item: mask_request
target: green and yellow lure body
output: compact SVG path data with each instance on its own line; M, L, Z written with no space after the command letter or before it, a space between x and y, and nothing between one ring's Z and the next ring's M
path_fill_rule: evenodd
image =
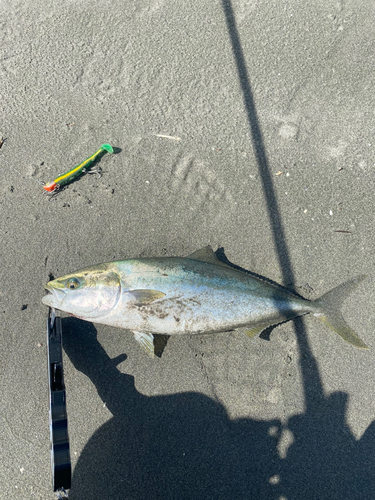
M113 153L115 152L110 144L106 143L101 145L100 149L96 151L93 155L88 158L83 162L69 171L59 176L53 181L44 185L43 188L48 192L53 192L59 188L75 180L78 176L87 171L91 166L98 158L101 154L106 152Z

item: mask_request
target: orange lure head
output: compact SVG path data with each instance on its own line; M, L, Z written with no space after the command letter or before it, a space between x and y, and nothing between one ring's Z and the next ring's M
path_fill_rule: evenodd
M53 180L52 182L48 183L43 186L43 190L44 189L49 192L52 192L56 190L58 186Z

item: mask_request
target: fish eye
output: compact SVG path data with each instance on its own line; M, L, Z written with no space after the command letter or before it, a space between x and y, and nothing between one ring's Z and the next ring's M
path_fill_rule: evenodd
M78 279L77 278L73 278L68 281L67 286L70 290L73 290L79 287L80 284Z

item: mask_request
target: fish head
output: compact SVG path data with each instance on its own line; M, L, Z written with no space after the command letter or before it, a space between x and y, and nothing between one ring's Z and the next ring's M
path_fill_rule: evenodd
M49 307L61 310L79 318L93 321L110 313L118 302L121 292L121 281L119 275L113 270L106 265L95 266L53 280L46 284L45 288L49 293L43 297L42 302Z

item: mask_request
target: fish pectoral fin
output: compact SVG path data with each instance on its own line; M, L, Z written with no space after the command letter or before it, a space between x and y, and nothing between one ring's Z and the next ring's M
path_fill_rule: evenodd
M149 357L154 358L156 358L155 354L154 343L154 337L152 333L140 332L133 331L132 333L134 334L135 339L146 353L147 353Z
M156 300L164 297L165 293L162 292L157 290L147 289L139 289L137 290L132 290L129 292L135 299L135 304L138 305L146 305Z
M207 263L221 266L233 270L233 267L230 266L221 261L213 250L211 246L207 246L198 250L187 256L187 258L191 260L195 260Z

